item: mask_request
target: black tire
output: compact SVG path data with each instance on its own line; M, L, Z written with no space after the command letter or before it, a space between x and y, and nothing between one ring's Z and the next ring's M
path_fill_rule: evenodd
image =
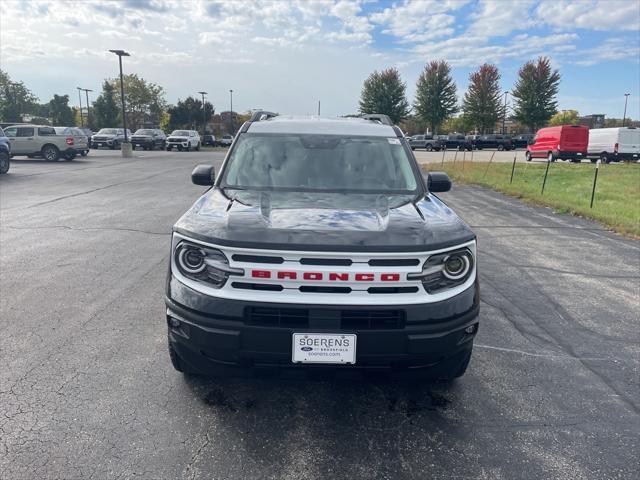
M74 153L64 154L64 159L67 161L71 161L75 159L76 158L76 154Z
M172 147L166 147L166 151L168 152L172 151Z
M425 147L426 151L430 151L429 152L433 151L433 146L431 144L427 144Z
M41 151L42 157L47 161L53 162L54 161L58 161L60 157L60 152L58 148L54 145L45 145Z
M191 145L189 142L186 148L186 151L189 152L191 151Z
M9 171L10 165L10 158L7 152L1 151L0 154L0 174L5 174Z
M200 151L200 143L198 143L195 149L196 151Z
M412 146L410 147L412 151L416 150L414 149L416 148Z
M498 145L497 148L498 151L504 151L505 149L503 145Z
M606 152L602 152L600 155L600 157L601 163L608 164L612 161L609 158L607 153Z
M177 147L178 151L182 151L183 149L182 145L178 145Z
M89 150L84 150L81 152L81 156L85 157L86 155L87 157L88 151Z
M530 162L532 159L531 153L528 150L525 154L525 158L527 162Z
M596 162L597 164L597 159L593 158L590 159L591 163L595 164Z

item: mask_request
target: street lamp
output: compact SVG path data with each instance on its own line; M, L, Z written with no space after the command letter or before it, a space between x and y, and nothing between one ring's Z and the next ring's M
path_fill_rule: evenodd
M19 110L20 110L17 93L16 86L20 86L20 83L16 82L9 82L9 84L12 88L13 92L13 102L15 110L16 120L19 124L22 120L22 117Z
M203 113L203 127L202 140L204 143L204 138L206 134L206 114L205 101L205 97L208 93L204 91L197 92L202 95Z
M628 98L630 94L628 93L626 93L624 94L625 98L625 103L623 117L622 125L624 128L625 124L626 116L627 104Z
M81 126L83 129L84 125L83 116L82 110L81 95L81 89L80 87L76 87L78 91L79 99L79 103L81 122Z
M88 92L94 92L92 91L94 90L77 87L80 90L84 91L86 95L86 99L87 119L87 127L91 128L90 127L90 109L89 105Z
M505 90L504 95L504 107L503 114L502 131L502 135L506 134L506 130L505 127L506 123L507 103L507 97L509 92Z
M233 135L233 90L231 89L229 90L230 94L230 134Z
M122 115L124 135L124 141L121 148L123 158L124 157L131 157L131 146L128 141L126 125L125 101L124 96L123 77L122 64L122 56L130 56L130 54L123 50L108 50L117 55L119 59L120 79L121 100L122 108Z

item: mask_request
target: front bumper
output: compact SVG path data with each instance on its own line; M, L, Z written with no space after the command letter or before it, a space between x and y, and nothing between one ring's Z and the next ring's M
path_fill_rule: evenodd
M467 290L445 301L430 304L381 306L307 305L277 304L221 299L200 294L170 277L168 287L169 295L166 299L169 342L181 359L193 370L204 374L237 373L263 369L293 370L320 369L391 371L437 371L439 365L471 349L478 325L479 301L479 290L477 282ZM357 337L356 364L329 366L324 365L294 364L291 359L293 333L355 333ZM391 327L348 325L344 319L363 311L392 313L402 319ZM292 309L306 311L306 318L296 326L285 324L262 324L255 316L256 309L270 309L284 315Z
M166 144L166 148L180 147L184 148L188 148L189 144L189 142L187 141L183 141L179 142L167 142Z

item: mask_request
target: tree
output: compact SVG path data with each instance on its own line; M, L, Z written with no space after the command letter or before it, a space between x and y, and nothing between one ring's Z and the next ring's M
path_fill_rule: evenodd
M414 109L417 115L427 123L433 133L437 133L437 130L444 120L451 116L458 111L457 102L457 89L454 81L451 76L451 69L449 64L443 60L438 61L433 61L427 64L418 79L416 87L416 98L414 104Z
M569 125L574 125L578 124L579 115L578 111L574 110L564 110L556 113L550 118L549 123L550 126Z
M114 87L109 81L105 80L102 87L102 92L93 103L91 111L92 127L98 130L102 128L115 127L119 125L118 118L119 110L115 100Z
M69 105L69 95L59 95L55 94L49 103L49 107L50 117L53 125L64 126L75 126L75 116L73 111Z
M409 135L421 134L425 132L427 127L426 123L419 117L415 115L410 115L401 122L400 122L399 126L403 132Z
M170 118L167 125L169 129L192 128L199 130L202 124L203 118L203 109L201 100L196 99L190 96L183 101L178 100L178 103L167 110L170 116ZM205 102L205 119L208 123L216 110L210 102Z
M123 81L125 97L125 104L127 119L127 127L133 130L142 127L148 122L158 125L162 118L162 114L167 105L164 96L164 90L161 86L147 81L135 74L129 74L123 76ZM119 77L110 81L114 89L114 95L117 105L121 105L120 92L120 81Z
M441 130L448 133L467 133L473 131L474 124L471 120L466 114L461 114L463 115L453 116L448 118L442 123Z
M536 62L530 61L521 67L518 73L519 77L512 92L514 100L514 117L534 131L544 125L557 111L556 97L561 77L557 69L553 71L548 57L539 57Z
M501 118L504 113L504 107L502 104L502 96L499 82L500 78L500 74L497 67L491 64L485 63L476 71L470 74L469 77L470 82L468 90L465 94L462 107L466 118L471 124L477 128L480 133L490 133L494 130L496 122Z
M21 82L13 82L8 74L0 69L0 120L7 122L22 122L22 114L29 114L36 113L37 104L38 98Z
M394 124L398 123L409 114L409 105L406 99L406 84L402 82L399 72L394 67L380 72L375 71L364 81L359 104L359 110L361 114L369 114L376 113L388 115Z

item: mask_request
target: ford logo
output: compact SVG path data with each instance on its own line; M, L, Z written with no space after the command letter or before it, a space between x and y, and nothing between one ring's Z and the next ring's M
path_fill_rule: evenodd
M313 349L312 347L304 346L306 347L301 347L301 350L306 352L314 350Z

